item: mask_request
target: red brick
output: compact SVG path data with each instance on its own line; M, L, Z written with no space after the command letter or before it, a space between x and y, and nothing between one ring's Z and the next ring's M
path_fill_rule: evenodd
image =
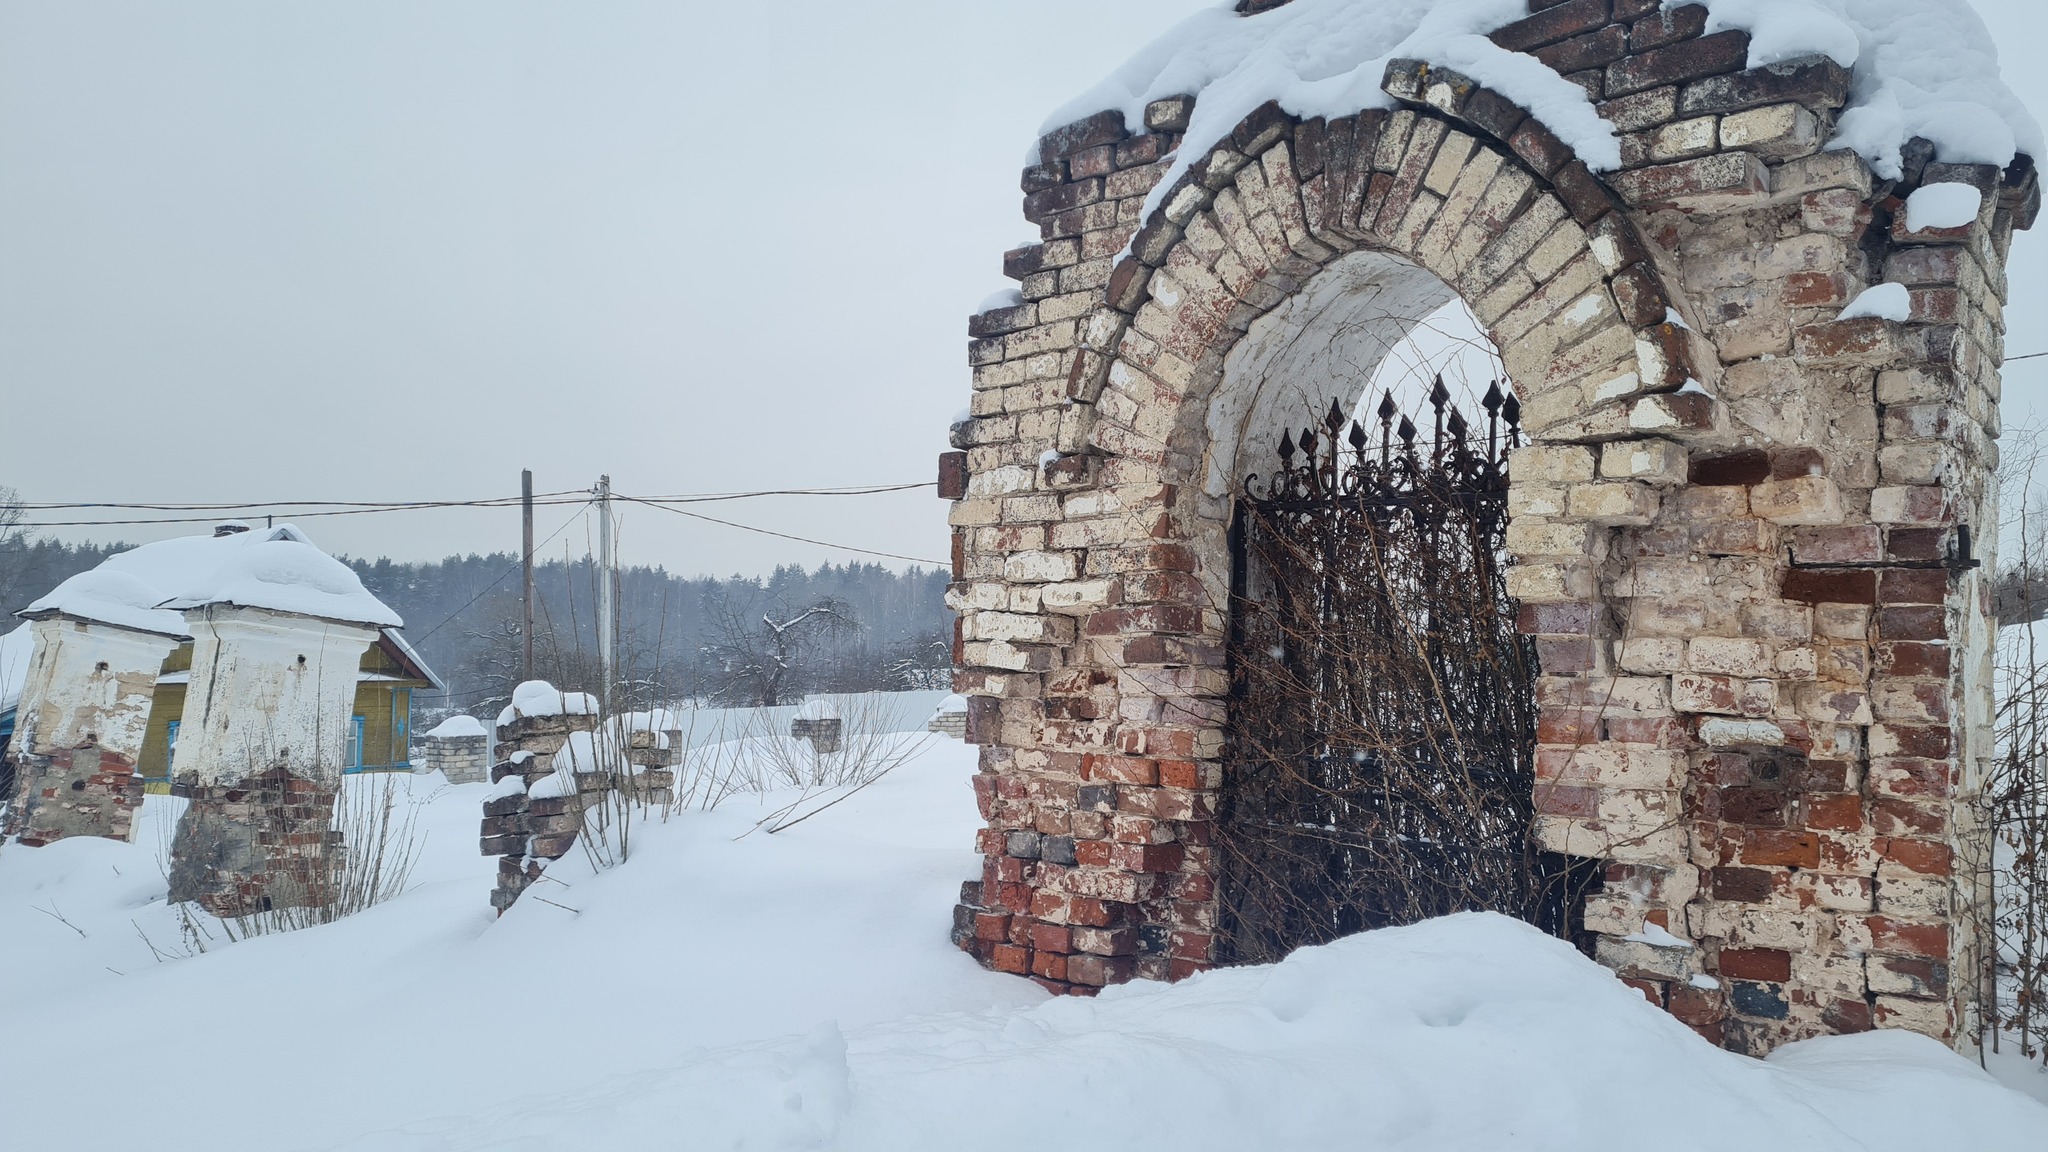
M1661 982L1632 977L1623 977L1621 982L1643 995L1652 1005L1663 1007L1665 1002L1665 984Z
M1709 457L1695 457L1690 461L1689 480L1693 485L1710 486L1744 486L1763 482L1770 477L1771 466L1768 454L1761 450L1747 450Z
M1544 708L1539 711L1537 722L1537 739L1539 744L1574 745L1594 742L1599 739L1601 719L1597 711L1560 708Z
M1822 1021L1832 1034L1844 1035L1870 1031L1874 1027L1870 1003L1862 1000L1837 999L1822 1011Z
M1907 800L1886 797L1873 800L1871 806L1871 824L1874 831L1884 836L1935 837L1946 835L1949 827L1947 804L1920 804Z
M1508 142L1515 154L1540 176L1549 177L1565 165L1574 155L1571 149L1560 140L1536 119L1532 117L1524 122L1515 132Z
M1942 570L1891 569L1883 571L1879 591L1879 602L1887 604L1943 604L1948 592L1948 574Z
M1610 25L1593 31L1535 49L1529 53L1554 70L1566 74L1602 67L1619 59L1628 52L1628 31L1620 25Z
M1908 979L1916 986L1910 994L1930 998L1940 998L1947 994L1949 986L1948 967L1946 963L1921 958L1886 956L1872 958L1872 963L1894 976Z
M1942 559L1947 545L1948 530L1939 528L1909 528L1895 527L1888 530L1888 555L1890 559L1927 561Z
M1726 978L1781 983L1789 981L1791 976L1791 957L1789 952L1775 949L1740 949L1724 948L1719 951L1718 973Z
M1028 949L1016 945L999 943L990 948L989 965L997 971L1021 975L1029 973L1031 955Z
M1919 924L1901 921L1882 915L1863 917L1872 937L1874 950L1881 953L1920 957L1946 961L1949 954L1949 927L1944 924Z
M1130 956L1104 956L1089 954L1078 954L1068 958L1067 978L1076 984L1098 987L1127 982L1133 977L1135 970L1135 958Z
M1869 785L1872 793L1889 796L1944 799L1950 794L1950 766L1947 760L1905 756L1887 756L1873 759L1870 764Z
M1938 606L1881 607L1877 614L1878 636L1888 641L1939 641L1947 638L1944 610Z
M1809 797L1805 802L1805 826L1815 830L1856 831L1863 826L1862 799L1854 795Z
M1785 572L1781 585L1781 596L1788 600L1810 603L1873 604L1877 602L1877 575L1874 571L1845 569L1792 569Z
M1047 980L1064 983L1068 977L1068 959L1065 955L1040 952L1034 955L1032 963L1032 973ZM1062 993L1064 989L1050 989Z
M1933 841L1899 838L1882 838L1875 844L1879 856L1908 869L1926 875L1951 875L1953 854L1947 844Z
M1678 1020L1692 1026L1709 1025L1718 1022L1726 1013L1719 990L1695 988L1688 983L1672 983L1667 994L1665 1008Z
M1084 757L1082 774L1083 780L1143 785L1158 784L1158 763L1149 759L1110 755L1090 754Z
M1177 931L1169 934L1169 955L1176 960L1184 960L1207 964L1212 954L1214 939L1211 934L1203 932Z
M1743 863L1753 865L1816 868L1819 863L1819 841L1811 832L1773 829L1755 829L1744 832L1742 840L1741 859Z
M1884 675L1906 677L1927 677L1948 678L1951 669L1950 650L1945 643L1900 642L1879 645L1876 654L1875 670Z
M1710 876L1711 889L1715 899L1738 902L1761 902L1770 898L1774 885L1772 873L1754 868L1721 867L1712 869Z
M1796 62L1788 61L1701 80L1686 87L1681 94L1678 114L1683 117L1730 112L1772 104L1799 103L1817 111L1842 107L1847 101L1851 73L1828 57L1811 55Z
M1110 867L1114 859L1114 846L1110 841L1094 840L1083 840L1076 843L1076 857L1078 865L1090 867Z
M1164 873L1178 871L1184 860L1184 849L1178 844L1155 845L1119 844L1114 847L1113 864L1128 871L1142 873Z
M1510 51L1521 52L1602 28L1610 22L1609 0L1565 0L1546 7L1530 16L1495 29L1488 36L1494 43Z
M1523 634L1536 635L1591 636L1594 632L1595 610L1592 604L1571 602L1554 603L1528 603L1521 606L1518 613L1517 627Z
M1898 725L1886 724L1877 726L1873 733L1881 732L1885 738L1896 745L1899 756L1944 760L1950 755L1953 734L1948 727L1937 725ZM1886 645L1881 648L1921 647L1917 645Z
M1074 946L1078 952L1106 956L1127 956L1135 953L1138 939L1136 928L1112 928L1081 927L1073 930Z
M1749 37L1746 32L1731 30L1658 48L1628 57L1608 67L1606 75L1606 95L1610 98L1667 84L1741 70L1747 62Z
M1659 12L1634 24L1630 31L1629 48L1630 52L1642 52L1698 37L1704 33L1707 10L1695 3L1678 8Z
M1634 328L1647 328L1663 322L1671 310L1671 304L1653 270L1645 263L1637 263L1625 268L1614 276L1609 285L1625 322Z
M1538 782L1534 790L1535 811L1544 815L1590 818L1597 816L1599 792L1597 788L1560 785Z
M1717 796L1722 821L1754 827L1781 827L1784 822L1784 808L1788 797L1783 791L1773 788L1738 787L1721 790Z

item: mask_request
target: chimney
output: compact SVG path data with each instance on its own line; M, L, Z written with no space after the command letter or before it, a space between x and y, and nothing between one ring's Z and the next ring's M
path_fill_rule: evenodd
M215 538L219 538L250 531L250 525L240 521L225 521L215 525L213 533Z

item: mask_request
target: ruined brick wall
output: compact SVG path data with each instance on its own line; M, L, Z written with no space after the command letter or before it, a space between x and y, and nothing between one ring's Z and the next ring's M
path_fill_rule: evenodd
M2003 170L1935 164L1921 147L1900 181L1879 181L1853 153L1821 150L1849 93L1845 70L1821 57L1746 70L1746 33L1704 34L1704 10L1636 0L1571 0L1493 34L1581 83L1622 137L1623 170L1597 176L1525 110L1450 70L1396 61L1384 85L1398 105L1326 122L1261 107L1145 209L1187 126L1191 99L1155 102L1139 128L1108 112L1051 133L1024 178L1025 210L1044 240L1004 255L1023 300L970 321L973 403L941 474L954 528L957 690L971 697L969 738L981 745L984 874L964 887L954 938L984 962L1066 992L1200 971L1214 960L1213 805L1225 771L1230 500L1264 400L1238 346L1271 314L1363 266L1382 283L1430 281L1463 297L1503 353L1533 442L1511 461L1510 583L1539 656L1538 842L1608 863L1584 915L1599 958L1700 1032L1749 1053L1816 1033L1892 1025L1967 1044L1982 970L1973 921L1984 902L1971 866L1983 843L1970 815L1988 748L1988 560L2005 251L2039 205L2030 161ZM1943 233L1906 232L1901 198L1927 182L1965 182L1985 193L1977 222ZM1907 321L1835 319L1863 289L1887 281L1911 289Z
M22 845L40 846L73 836L85 835L132 841L135 832L134 815L143 802L144 784L132 760L89 743L75 748L58 750L48 755L10 752L16 772L18 805L13 824Z
M423 772L441 771L450 784L482 782L488 779L490 767L489 750L490 736L481 734L473 736L444 737L422 736L417 745L420 755L419 770Z
M178 642L174 638L54 614L31 622L35 647L18 710L18 729L7 754L17 770L12 826L24 845L41 845L76 835L133 840L134 814L142 804L143 784L133 772L141 751L159 668Z
M629 768L636 801L655 808L669 803L674 785L674 768L681 761L683 732L628 731L616 749L606 748L595 758L601 763L573 765L575 789L555 795L533 795L534 787L557 773L557 756L569 742L572 733L597 733L599 717L586 715L519 716L496 729L501 760L490 768L492 783L504 785L484 805L479 844L482 854L500 856L497 884L490 897L491 906L501 914L543 875L546 865L574 849L588 814L607 803L609 792L621 785L621 774ZM599 748L604 748L604 733L599 733Z
M346 857L341 832L332 828L340 777L327 781L309 780L279 766L230 783L186 784L178 789L189 801L173 836L168 898L173 902L192 901L221 918L249 916L290 908L322 908L334 903Z

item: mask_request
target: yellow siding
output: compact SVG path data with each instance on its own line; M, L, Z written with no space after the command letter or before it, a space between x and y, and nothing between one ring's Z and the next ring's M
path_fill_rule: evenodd
M355 714L364 718L362 763L365 770L406 767L409 750L394 731L393 712L394 695L409 705L411 691L429 686L424 680L410 678L401 680L376 680L359 683L355 701ZM169 726L181 718L188 687L183 682L157 685L139 764L142 774L151 781L147 786L151 792L167 792L170 758ZM404 669L378 646L373 644L363 657L360 667L363 674L390 677L404 676ZM190 672L193 646L188 642L173 651L163 664L159 674Z
M139 771L149 782L146 786L149 791L160 793L167 792L170 761L169 726L180 718L186 696L186 684L159 684L155 690L148 725L138 763ZM189 648L184 651L189 662Z
M398 738L394 728L394 700L402 708L408 700L411 682L396 684L388 682L367 682L358 685L354 713L363 718L362 767L367 770L405 766L408 762L408 750Z

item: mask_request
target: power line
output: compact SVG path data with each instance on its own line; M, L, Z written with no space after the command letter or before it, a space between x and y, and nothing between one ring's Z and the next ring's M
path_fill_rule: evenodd
M2048 357L2048 352L2038 352L2018 356L2008 357L2001 363L2007 363L2044 357Z
M326 507L386 510L466 506L487 507L517 505L523 497L512 496L452 501L390 501L289 500L236 503L176 503L72 502L16 502L20 508L43 511L97 509L187 511L229 511L292 507ZM578 502L588 497L581 489L560 492L536 494L536 500L547 499L557 503Z
M909 561L943 568L949 566L944 562L924 558L832 543L753 526L689 511L684 509L635 497L615 495L615 499L639 503L683 516L782 539L848 552Z
M157 504L114 502L23 502L16 505L26 511L99 510L118 511L208 511L206 516L124 518L120 519L20 521L10 527L37 528L165 525L218 522L222 513L267 514L284 520L457 508L502 508L519 506L521 497L511 497L453 501L367 502L350 501L258 502L218 504ZM779 496L865 496L934 487L934 482L903 484L682 494L639 498L639 502L658 507L686 503L715 502ZM536 494L536 505L579 505L588 502L588 491ZM272 513L258 513L259 509L283 509Z
M112 510L193 511L229 512L279 508L334 508L385 511L455 507L499 507L518 506L524 497L518 495L461 500L428 500L410 501L278 500L255 502L203 503L152 503L97 501L49 502L15 501L16 506L24 510L45 511L107 509ZM914 483L692 493L643 497L644 501L660 503L710 502L773 496L812 495L868 495L935 486L933 481ZM535 503L587 503L589 490L579 489L535 494Z
M433 628L416 638L408 638L410 643L420 644L466 612L494 589L514 572L519 570L523 560L515 560L515 562L470 600ZM536 553L576 522L582 515L573 515L533 549ZM590 501L586 499L583 503L587 507Z

